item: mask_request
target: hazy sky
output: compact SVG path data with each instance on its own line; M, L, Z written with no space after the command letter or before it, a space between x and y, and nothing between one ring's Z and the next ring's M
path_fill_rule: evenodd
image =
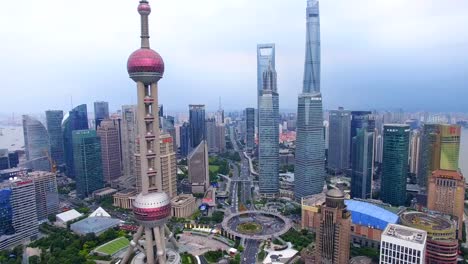
M341 106L352 109L383 108L401 108L409 110L446 111L468 111L468 0L322 0L321 4L322 60L322 90L326 109ZM11 1L1 0L0 5L0 112L41 112L48 109L70 110L70 97L73 96L73 104L88 103L88 109L92 112L92 102L98 100L109 101L113 111L122 105L135 102L136 90L126 71L126 62L130 53L139 47L139 16L136 10L138 0L118 0L110 1L88 0L71 1L57 0L33 0ZM280 109L296 109L298 94L302 88L305 36L305 14L306 0L149 0L153 11L150 17L151 46L163 56L166 67L165 77L160 81L160 101L168 111L186 110L189 103L206 104L209 110L216 109L221 95L225 110L256 106L256 43L276 42L278 82L280 97Z

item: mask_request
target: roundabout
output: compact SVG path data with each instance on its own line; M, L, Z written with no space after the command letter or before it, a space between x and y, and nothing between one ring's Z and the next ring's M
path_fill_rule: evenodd
M222 225L224 230L233 235L240 238L260 240L266 240L274 238L284 234L291 228L291 221L287 218L277 213L262 211L245 211L243 212L235 213L228 216L223 220Z

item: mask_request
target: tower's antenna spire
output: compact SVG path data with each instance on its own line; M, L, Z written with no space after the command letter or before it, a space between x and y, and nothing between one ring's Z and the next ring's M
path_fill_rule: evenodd
M138 7L138 11L141 16L141 48L148 48L150 47L149 40L150 36L149 35L149 28L148 17L151 12L151 8L147 1L145 0L141 0L139 5Z

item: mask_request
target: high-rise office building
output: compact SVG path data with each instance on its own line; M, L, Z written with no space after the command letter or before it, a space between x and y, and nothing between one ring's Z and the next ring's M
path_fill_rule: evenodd
M225 133L226 133L224 124L219 124L217 125L216 126L216 135L215 139L218 153L222 153L225 152L226 148Z
M319 6L318 0L307 1L306 18L307 22L305 59L303 89L298 98L296 153L295 162L295 199L299 201L302 197L322 192L325 179L325 147L323 119L322 98L320 90L320 29Z
M135 157L136 149L136 140L138 132L137 123L137 115L136 117L137 110L135 105L123 105L122 108L122 121L121 128L122 152L123 172L123 176L128 179L133 179L138 176L135 171L136 165Z
M119 132L118 128L112 120L108 119L103 119L97 129L97 134L100 139L102 159L103 180L107 183L112 184L116 180L121 177L121 169L122 167L120 153Z
M0 170L10 169L9 154L8 149L0 149Z
M37 217L39 221L46 220L48 219L48 216L57 214L59 210L59 203L58 190L56 178L56 174L51 172L37 171L32 172L27 174L29 175L24 179L29 179L33 181L35 190L36 204Z
M277 75L275 70L270 66L263 74L263 89L261 92L259 104L259 186L261 195L267 197L275 197L279 192L279 127L278 123L279 119L279 96L277 92Z
M198 146L202 140L206 140L205 115L205 105L189 105L189 115L190 133L190 137L191 147L194 148Z
M174 142L173 146L175 153L177 150L177 146L175 142L176 140L176 133L175 122L175 118L171 116L161 117L162 126L162 130L163 132L168 134L173 138Z
M460 145L461 127L457 125L440 125L440 170L458 170L459 168L458 164L459 162Z
M386 203L389 203L395 206L405 205L406 199L406 188L408 168L409 140L410 129L408 125L396 124L384 124L383 147L382 174L381 183L381 200Z
M395 224L388 224L381 237L380 256L380 264L404 263L421 264L425 264L425 250L426 246L427 232L422 230Z
M50 146L48 134L46 129L42 123L36 119L26 115L23 115L23 128L26 158L28 162L26 167L28 167L34 170L50 171L51 167L47 156L49 152L49 148Z
M189 123L185 122L184 122L182 126L180 128L180 153L183 157L187 157L190 152L191 148L190 137L190 127Z
M245 137L246 148L248 151L252 151L254 149L255 145L255 109L253 108L246 108L245 112L246 118L246 139Z
M162 134L160 137L160 145L161 165L161 169L162 191L166 193L172 198L177 195L177 161L175 152L172 145L176 143L175 142L172 137L168 134Z
M327 192L325 203L320 208L318 217L320 224L316 236L317 234L315 253L315 263L347 264L349 260L350 248L349 244L351 237L351 213L348 211L344 202L344 194L340 190L334 189Z
M373 114L369 111L351 111L351 121L350 142L352 142L352 140L357 134L358 130L366 126L368 131L374 131L375 126L375 122L372 120L371 122L370 115ZM353 152L352 145L351 143L350 156L350 165L352 168L352 156Z
M38 221L36 209L36 199L31 197L35 197L35 189L33 181L19 178L15 178L1 183L0 184L0 250L27 243L27 242L37 238L39 233L38 228Z
M427 204L427 208L430 210L436 211L456 217L458 225L458 239L460 240L462 237L464 206L465 184L465 180L462 174L458 171L441 170L437 170L433 172L428 181Z
M351 114L349 111L345 111L343 108L339 108L339 110L330 111L329 116L329 137L328 160L328 168L335 173L341 173L346 171L349 167L349 162L351 123Z
M73 131L78 130L86 130L89 128L88 123L87 108L86 104L82 104L72 109L64 119L62 123L63 136L65 160L66 166L66 174L70 177L74 178L74 166L73 147L73 143L72 139Z
M421 135L419 131L417 130L412 130L410 134L409 158L409 165L410 173L416 175L418 174L419 165L418 165L420 158L419 159L420 153L420 143Z
M425 124L421 133L420 146L420 151L418 163L418 169L417 173L418 183L421 187L426 187L429 178L433 171L440 169L443 170L458 170L459 164L460 140L461 130L460 126L454 125Z
M192 186L192 193L204 193L208 188L210 183L209 180L209 172L208 149L207 144L204 139L196 148L194 148L187 158L188 170L188 178Z
M72 136L73 147L74 167L75 171L77 195L82 198L87 197L97 190L104 187L103 171L102 162L101 145L99 137L97 135L95 130L74 130Z
M206 134L206 140L208 145L208 149L209 153L213 153L218 152L218 150L216 144L216 120L213 118L209 118L205 120Z
M352 158L351 163L352 168L351 181L351 194L353 198L367 199L372 198L372 185L374 166L374 132L369 132L367 126L363 125L362 127L357 129L358 130L352 141L352 149L353 153L351 155Z
M19 162L19 155L17 151L10 151L8 154L8 156L10 168L14 168L18 166Z
M215 116L216 122L219 125L224 124L224 109L222 107L221 100L221 96L219 99L219 107L217 111Z
M94 109L95 123L95 127L96 131L102 121L106 119L109 119L109 107L108 102L100 101L96 102L94 102Z
M263 75L266 70L270 67L275 71L275 44L271 43L269 44L258 44L257 47L257 99L258 97L257 106L257 110L260 103L260 97L262 93L264 83L263 79Z
M46 122L47 130L49 138L50 145L50 149L49 153L52 160L56 166L61 165L65 163L64 156L63 134L62 127L63 115L63 111L59 110L47 110L46 113Z

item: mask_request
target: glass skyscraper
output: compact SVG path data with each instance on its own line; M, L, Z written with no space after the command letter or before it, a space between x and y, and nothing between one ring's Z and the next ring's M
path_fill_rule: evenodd
M248 151L252 151L254 149L255 145L255 109L253 108L246 108L245 114L246 116L246 147Z
M50 143L50 156L57 166L65 163L64 156L63 134L62 129L63 111L59 110L47 110L46 113L46 123L48 135Z
M192 148L196 148L200 143L201 141L206 139L205 116L205 105L189 105L189 116L190 130L190 134L191 144Z
M352 158L351 162L352 167L351 182L351 194L353 198L358 198L365 199L372 198L372 185L373 175L374 153L374 131L363 124L362 128L358 128L356 134L352 140Z
M73 152L75 173L76 177L76 183L77 195L82 198L87 197L97 190L104 187L103 170L102 164L101 147L100 139L95 130L77 130L72 133Z
M275 71L275 44L270 43L272 44L258 44L257 47L257 96L260 97L263 89L263 73L269 68L267 67L272 67Z
M409 144L410 128L408 125L394 124L388 124L384 126L382 171L381 184L381 200L386 203L396 206L400 206L405 205L406 199L406 188L408 168Z
M342 107L338 110L330 111L329 118L329 137L328 160L328 167L332 172L337 173L341 173L346 171L349 167L350 138L351 126L351 116L349 111L345 111Z
M263 74L263 89L260 96L259 105L259 182L260 194L265 197L275 197L279 191L279 123L279 97L277 91L277 77L276 72L271 65Z
M96 131L101 122L102 121L106 119L109 119L109 107L108 102L100 101L98 102L94 102L94 107L95 123L95 127Z
M49 151L49 139L48 134L46 129L42 123L36 119L26 115L23 115L23 128L25 148L27 163L26 167L30 168L34 170L50 171L50 164L47 155Z
M295 199L298 200L305 196L321 193L324 187L325 173L325 146L323 122L322 98L320 90L320 32L319 3L315 0L308 0L306 12L306 44L304 74L303 89L298 98L297 133L296 145L295 186Z
M419 158L419 165L417 177L418 185L424 188L427 188L428 180L433 171L439 169L439 155L437 154L440 147L439 124L424 124L421 135L421 148Z
M185 122L184 122L182 126L180 128L180 153L183 157L187 157L191 149L190 138L190 127L189 123Z
M73 131L78 130L85 130L89 129L88 124L87 108L86 104L82 104L72 109L64 119L62 124L63 134L64 148L66 168L66 172L67 176L71 177L75 177L74 170L73 145L72 138Z

